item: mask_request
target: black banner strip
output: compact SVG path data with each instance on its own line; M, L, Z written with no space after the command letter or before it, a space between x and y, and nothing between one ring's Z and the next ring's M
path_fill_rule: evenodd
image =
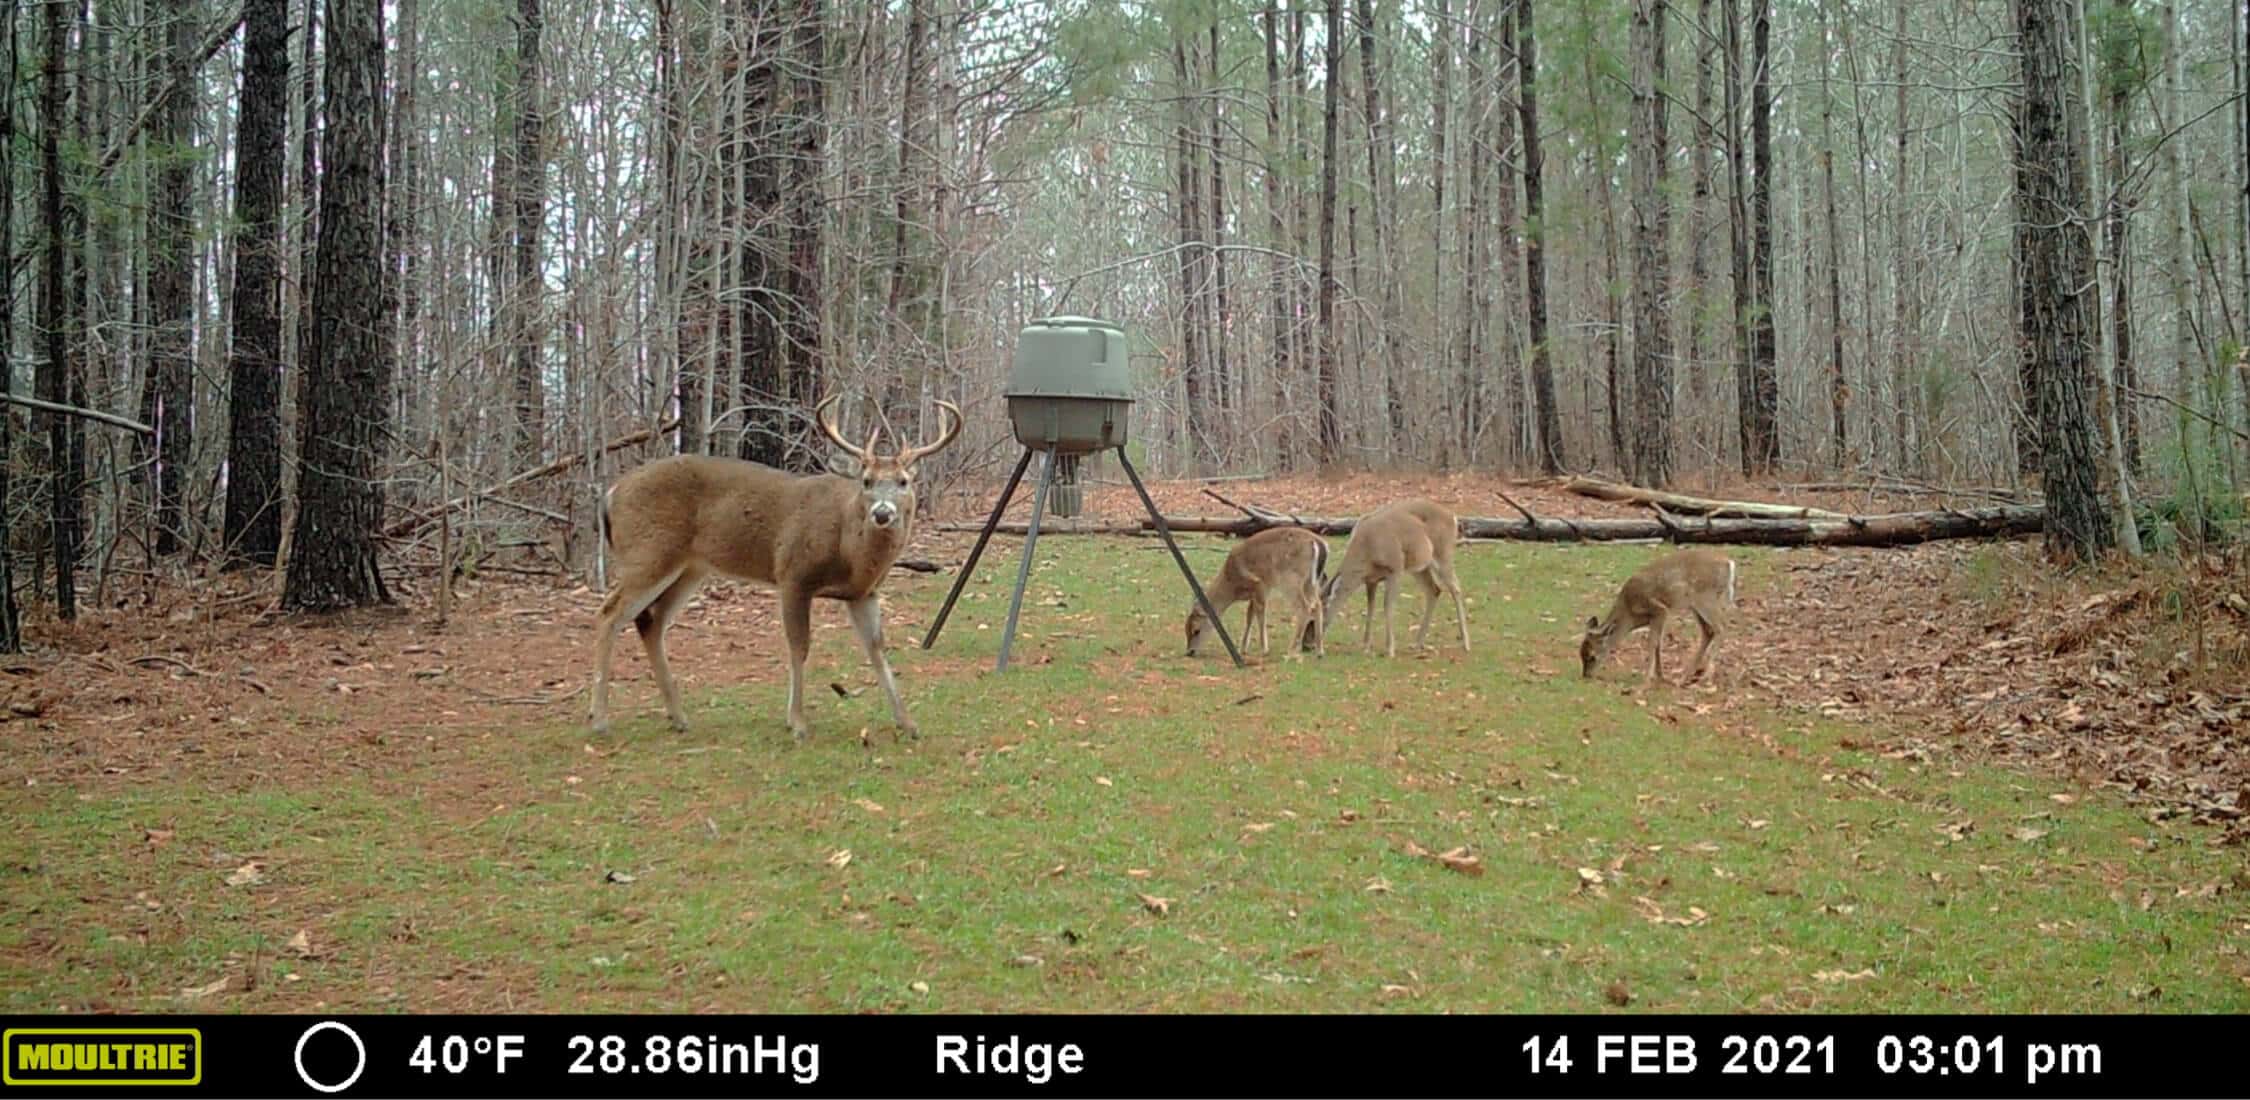
M1980 1097L2227 1096L2240 1092L2234 1062L2247 1032L2242 1017L1874 1016L345 1016L45 1017L6 1021L6 1096L476 1097L1191 1096L1276 1097L1502 1096Z

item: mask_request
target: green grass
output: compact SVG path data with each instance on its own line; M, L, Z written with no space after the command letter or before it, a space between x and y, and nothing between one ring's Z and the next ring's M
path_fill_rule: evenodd
M620 686L617 733L598 745L575 723L458 733L316 782L168 782L9 790L0 935L0 1005L174 1009L181 990L239 975L207 1008L841 1011L1603 1011L1621 981L1635 1011L2250 1011L2243 857L2191 826L2149 824L2111 796L1965 762L1882 756L1877 735L1677 687L1641 688L1638 645L1627 646L1593 683L1576 676L1576 627L1651 550L1478 546L1460 556L1476 651L1462 655L1445 612L1433 621L1434 656L1360 654L1356 605L1340 619L1327 658L1230 670L1223 656L1181 657L1185 588L1157 544L1059 537L1043 544L1011 672L991 673L1017 544L997 544L934 652L913 649L949 577L893 581L888 628L921 741L895 744L879 690L814 694L812 743L793 747L781 722L781 684L758 664L723 692L689 692L694 731L670 733L645 677ZM871 684L839 612L823 607L810 682ZM1761 614L1785 614L1774 556L1746 552L1743 588ZM252 855L267 862L265 883L229 887L225 872ZM1478 876L1406 852L1471 849ZM1197 541L1190 558L1208 575L1225 544ZM1402 636L1421 613L1420 597L1401 595ZM1673 671L1684 668L1689 627L1675 625ZM141 829L164 822L177 836L151 848ZM309 929L313 958L284 946Z

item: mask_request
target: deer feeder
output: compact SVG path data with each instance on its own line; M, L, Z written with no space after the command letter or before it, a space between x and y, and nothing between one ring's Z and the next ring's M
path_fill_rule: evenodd
M1080 460L1087 455L1112 449L1202 608L1215 625L1220 621L1125 452L1133 396L1125 331L1119 326L1090 317L1060 316L1036 320L1020 332L1006 397L1013 434L1025 449L922 644L931 648L1035 455L1044 455L998 660L998 669L1006 670L1036 541L1045 512L1072 518L1083 510L1083 490L1079 480ZM1217 628L1236 666L1243 664L1238 649L1223 625Z

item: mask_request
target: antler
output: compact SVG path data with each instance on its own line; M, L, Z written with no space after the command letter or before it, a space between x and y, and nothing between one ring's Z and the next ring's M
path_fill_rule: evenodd
M872 461L877 436L872 433L865 447L856 446L844 438L830 417L828 410L842 395L832 394L817 405L815 411L817 420L822 431L833 443L864 464Z
M948 401L938 400L936 404L940 411L949 415L949 424L934 443L907 448L898 455L900 462L910 466L921 459L946 447L957 437L964 423L962 415L958 407Z

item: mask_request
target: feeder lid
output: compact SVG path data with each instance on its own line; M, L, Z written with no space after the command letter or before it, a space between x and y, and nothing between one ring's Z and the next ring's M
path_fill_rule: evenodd
M1083 316L1055 316L1031 321L1019 335L1007 396L1066 398L1131 401L1133 397L1125 333L1120 325Z

